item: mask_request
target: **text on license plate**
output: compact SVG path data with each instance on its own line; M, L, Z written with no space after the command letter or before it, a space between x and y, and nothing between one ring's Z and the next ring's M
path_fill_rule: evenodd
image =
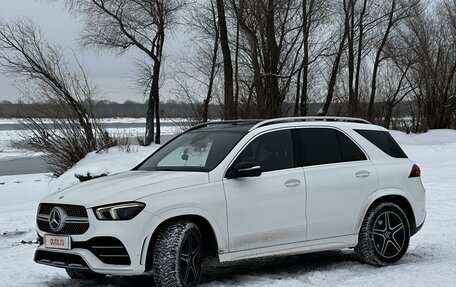
M69 236L57 236L45 235L45 248L61 249L65 249L67 250L71 249L71 241Z

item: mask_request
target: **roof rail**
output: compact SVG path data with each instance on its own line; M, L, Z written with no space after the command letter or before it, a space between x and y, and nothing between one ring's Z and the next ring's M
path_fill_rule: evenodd
M249 131L251 131L260 127L261 127L272 124L284 123L295 122L318 121L344 122L360 123L367 124L372 124L368 121L360 118L346 117L333 117L319 116L315 116L313 117L289 117L270 119L262 121L256 124L249 129Z
M251 123L258 123L262 120L248 119L246 120L235 120L217 121L205 122L197 124L188 129L187 131L190 131L205 127L219 125L223 125L227 124L234 125L244 124Z

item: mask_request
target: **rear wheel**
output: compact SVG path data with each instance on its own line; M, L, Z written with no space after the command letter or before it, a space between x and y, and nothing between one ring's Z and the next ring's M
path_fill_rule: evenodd
M410 226L407 217L401 208L395 204L391 203L381 203L370 208L365 217L359 235L359 240L358 245L355 249L362 261L369 264L377 266L385 266L396 262L401 259L407 250L410 238Z
M192 287L197 286L202 272L202 265L203 243L201 234L198 228L194 223L187 221L181 221L169 224L160 229L155 244L153 259L153 267L152 271L154 276L154 280L157 287L171 286L188 287Z
M90 271L83 271L75 269L71 269L67 268L66 271L68 275L71 279L84 280L92 280L101 278L106 277L104 276L106 275L97 273Z

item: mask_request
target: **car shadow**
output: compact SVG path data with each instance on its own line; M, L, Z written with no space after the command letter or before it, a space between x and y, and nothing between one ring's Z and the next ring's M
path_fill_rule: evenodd
M228 282L234 280L234 278L240 275L258 276L275 274L278 278L283 274L286 276L292 276L299 273L325 270L332 266L342 262L359 262L354 252L350 250L342 250L338 251L332 251L290 256L274 258L270 258L237 262L237 263L224 264L216 267L206 267L199 284L209 284L212 282ZM68 286L83 287L91 287L95 286L102 287L120 287L135 286L139 287L144 286L154 286L152 276L150 275L142 275L138 276L109 276L105 278L90 281L86 281L66 279L55 279L45 284L50 287L64 287Z
M216 281L222 282L229 281L233 281L235 277L242 275L252 276L275 275L274 277L284 277L293 276L293 274L301 274L304 272L309 272L327 269L332 266L342 262L359 262L355 253L351 250L339 250L335 251L331 251L298 255L273 258L266 258L248 261L212 268L207 268L202 278L201 283L208 283Z

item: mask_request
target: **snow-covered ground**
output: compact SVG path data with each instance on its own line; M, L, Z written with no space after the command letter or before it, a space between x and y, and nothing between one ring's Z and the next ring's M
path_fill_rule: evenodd
M359 263L351 250L346 250L288 257L243 264L235 267L209 270L204 274L202 285L219 287L238 286L367 286L456 286L456 131L448 130L434 130L420 135L408 135L398 132L391 132L412 160L419 164L422 170L422 179L427 191L427 218L423 229L411 239L409 251L399 263L391 267L377 268ZM49 176L41 174L0 177L0 286L152 286L150 278L146 276L130 277L110 277L90 283L70 281L63 270L36 264L32 260L35 247L35 215L38 199L52 189L58 188L59 181L52 181L49 185ZM128 155L115 150L100 154L91 154L65 176L71 178L72 173L90 171L94 173L101 172L113 172L133 166L155 147L134 149ZM103 169L99 166L112 160L116 169ZM60 181L60 187L69 182L68 178ZM129 158L128 162L122 159Z

